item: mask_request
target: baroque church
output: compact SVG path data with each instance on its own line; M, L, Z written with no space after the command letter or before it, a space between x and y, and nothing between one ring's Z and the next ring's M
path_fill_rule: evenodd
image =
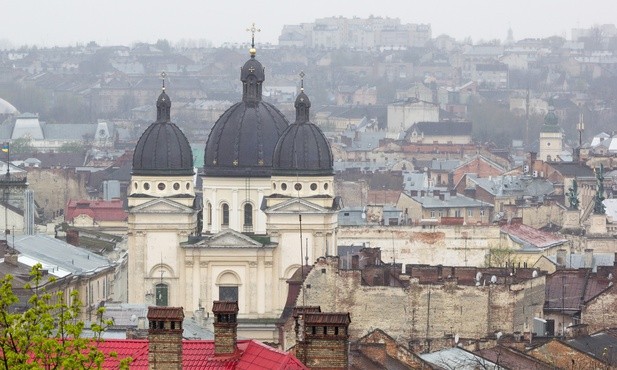
M143 133L135 148L129 196L128 266L129 302L163 306L182 306L187 313L208 312L214 300L238 301L240 325L238 333L264 340L276 340L274 322L281 314L288 295L287 282L304 264L308 265L321 256L336 255L336 231L340 198L334 196L333 161L330 146L322 131L309 120L310 100L302 88L295 102L296 114L295 122L290 124L279 110L262 99L262 90L265 79L264 67L256 58L254 44L250 51L250 58L241 69L242 100L229 108L216 122L206 143L203 169L199 174L202 178L203 204L197 200L193 181L194 171L190 144L184 134L171 120L171 101L164 88L157 101L157 119Z

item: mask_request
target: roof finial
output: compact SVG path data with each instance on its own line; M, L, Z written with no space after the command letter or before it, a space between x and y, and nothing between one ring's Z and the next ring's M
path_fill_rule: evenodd
M302 70L299 75L301 78L301 90L303 93L304 89L303 84L303 80L305 76L305 74Z
M162 79L162 91L165 91L165 80L166 76L167 76L165 71L162 71L160 75Z
M251 57L255 57L256 52L255 45L255 33L262 31L258 28L256 28L256 26L254 22L253 22L251 26L251 27L246 29L247 32L251 32L252 39L251 42L251 47L250 51Z

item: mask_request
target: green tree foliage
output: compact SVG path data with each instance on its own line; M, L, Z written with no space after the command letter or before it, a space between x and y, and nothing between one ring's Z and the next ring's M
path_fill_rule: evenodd
M10 149L11 153L30 153L34 152L34 148L32 146L31 141L33 141L29 138L22 137L14 140L10 143Z
M81 143L77 142L69 142L62 144L58 150L59 152L66 153L81 153L85 151L85 145Z
M485 257L485 267L505 267L512 266L519 261L513 249L506 247L490 247L489 251Z
M28 303L28 308L23 312L13 312L12 307L19 301L14 291L11 274L0 279L0 370L25 369L64 369L68 370L87 369L100 369L107 355L98 349L97 343L102 341L101 334L110 323L102 320L102 308L99 312L99 320L90 326L95 338L83 338L84 322L79 320L82 304L75 291L70 296L70 302L66 302L62 291L51 293L46 291L43 276L42 266L38 264L31 269L31 283L23 288L33 291ZM127 369L131 359L126 357L120 361L119 369Z

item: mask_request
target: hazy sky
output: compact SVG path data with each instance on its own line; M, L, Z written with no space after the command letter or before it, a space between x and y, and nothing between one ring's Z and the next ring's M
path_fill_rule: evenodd
M311 22L316 18L329 16L366 17L370 15L400 18L403 23L431 23L434 36L445 33L460 39L471 36L474 41L481 39L505 38L509 26L513 29L515 39L556 35L571 37L571 28L592 26L596 24L617 23L617 2L613 0L414 0L313 0L307 1L275 0L149 0L8 0L2 2L2 19L0 23L0 39L8 40L14 45L71 45L93 41L103 45L116 44L129 45L136 41L154 42L161 38L176 41L182 39L206 39L218 45L224 42L246 42L250 37L245 30L254 21L262 31L257 37L257 42L276 42L283 25Z

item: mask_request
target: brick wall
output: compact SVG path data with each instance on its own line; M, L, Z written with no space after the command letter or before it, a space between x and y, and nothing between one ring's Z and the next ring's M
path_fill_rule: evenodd
M603 293L587 303L583 308L581 314L581 322L588 325L589 333L594 333L604 328L617 327L617 288L614 284Z
M554 339L541 346L533 349L526 353L535 358L561 369L583 370L584 369L603 369L607 368L606 364L603 364L599 361L571 347L566 345L558 340Z
M498 246L500 235L499 226L438 226L429 229L418 226L362 227L339 227L337 239L339 245L362 245L364 242L366 247L381 247L382 260L389 263L394 260L404 264L418 264L470 266L482 266L489 249Z
M480 286L459 284L456 279L445 279L422 285L417 278L411 278L409 288L361 285L361 272L357 270L337 270L337 258L319 260L316 266L307 277L306 282L305 305L321 306L322 311L350 312L352 319L350 326L350 335L352 340L357 339L377 328L381 329L402 343L416 340L448 338L458 334L460 338L481 338L493 335L497 330L507 334L516 331L524 331L526 323L533 312L541 310L544 300L544 277L535 278L532 291L530 282L512 285L501 282L497 284L489 284L489 280ZM531 296L541 303L532 307ZM476 270L468 269L472 280L475 276ZM461 269L463 277L460 279L466 279L465 270Z
M182 369L182 341L181 330L179 335L175 331L167 330L157 330L157 334L152 332L148 335L149 343L149 352L148 356L149 362L149 369L164 370L178 370Z

